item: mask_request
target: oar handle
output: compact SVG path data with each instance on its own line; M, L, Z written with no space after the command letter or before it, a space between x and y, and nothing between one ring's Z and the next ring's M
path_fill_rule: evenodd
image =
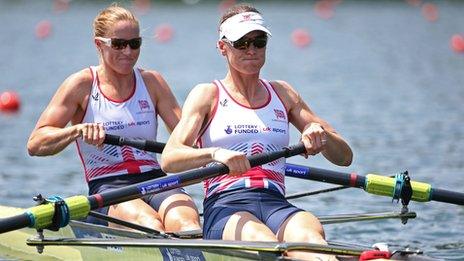
M120 146L130 146L141 150L153 152L158 153L162 153L163 149L164 149L165 145L164 143L156 142L156 141L140 139L130 138L114 135L110 134L106 134L105 137L104 143L106 144Z

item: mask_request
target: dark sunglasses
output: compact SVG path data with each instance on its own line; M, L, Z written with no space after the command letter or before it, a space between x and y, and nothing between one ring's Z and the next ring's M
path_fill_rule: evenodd
M258 36L252 39L246 38L243 37L238 40L234 41L231 41L226 38L223 38L223 42L224 41L232 45L235 49L244 50L248 49L251 44L255 47L259 49L264 48L267 44L267 39L268 41L267 35L261 35L263 36Z
M128 40L116 38L110 38L96 37L96 39L101 41L112 48L116 50L121 50L125 49L128 45L132 50L136 50L140 48L142 43L142 38L140 37L135 38Z

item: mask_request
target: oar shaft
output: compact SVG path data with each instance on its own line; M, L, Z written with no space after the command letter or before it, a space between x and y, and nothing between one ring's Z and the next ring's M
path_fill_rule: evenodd
M393 197L396 182L394 178L371 174L364 176L353 173L347 173L328 170L292 164L286 164L285 175L292 177L329 183L353 187L362 188L368 193ZM412 200L421 202L432 201L430 200L460 205L464 205L464 193L457 192L434 188L430 184L413 181L411 182L412 192Z
M303 179L318 181L328 183L336 184L346 186L362 188L364 189L365 183L365 177L354 174L350 174L346 173L323 169L310 167L287 163L286 165L285 174L287 176Z
M66 204L68 207L70 219L78 219L86 217L91 210L137 198L148 194L161 192L197 183L203 180L228 173L229 171L226 165L218 163L212 166L193 170L152 180L105 192L89 196L75 196L65 199ZM54 212L54 206L51 202L27 209L24 213L11 217L0 219L0 233L8 232L14 230L30 226L39 229L46 228L51 225ZM249 156L248 159L252 167L264 164L278 159L283 157L287 158L293 156L303 153L305 150L303 143L277 151Z
M464 205L464 193L462 193L451 191L441 189L433 188L432 187L431 196L431 200L442 202L455 204L460 205Z
M205 168L203 168L187 171L179 174L175 174L164 177L135 184L118 189L104 192L90 196L89 199L91 209L94 209L119 203L141 197L148 194L159 193L177 188L186 186L197 183L203 180L221 175L227 174L229 170L226 165L219 163ZM284 157L286 158L300 154L305 151L304 145L301 142L299 145L273 152L254 155L247 157L252 167L258 166L275 160Z
M104 143L107 144L119 146L130 146L141 150L153 152L158 153L162 153L163 149L164 149L165 145L164 143L156 142L156 141L140 139L129 138L108 134L106 134L105 137Z

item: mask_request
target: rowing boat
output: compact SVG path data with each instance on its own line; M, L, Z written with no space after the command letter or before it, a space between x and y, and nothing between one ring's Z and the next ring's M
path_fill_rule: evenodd
M431 260L419 250L402 249L392 250L382 243L366 246L331 242L327 245L322 245L299 242L256 242L209 240L199 240L201 235L196 231L180 234L171 234L163 233L133 224L104 217L108 221L125 226L131 230L113 228L81 222L89 215L99 215L91 210L152 194L197 183L205 179L228 173L228 169L223 163L168 176L89 196L75 196L64 199L53 197L47 199L37 196L38 205L27 210L0 206L0 250L3 256L24 259L94 260L100 258L110 259L139 260L149 259L162 260L289 260L285 253L294 250L335 255L340 259L353 260L375 258L391 258L399 260ZM415 218L415 213L408 211L408 204L410 200L422 202L435 201L459 205L464 205L464 193L438 189L427 183L411 181L408 173L397 174L394 178L371 174L364 176L289 164L287 164L285 174L295 178L313 180L341 185L331 190L345 189L349 187L360 188L369 193L391 197L403 203L400 213L380 213L343 215L319 218L324 225L333 223L398 218L405 224L410 218ZM304 145L300 144L277 151L258 154L248 157L251 166L256 166L271 162L282 157L292 157L305 151ZM115 137L113 141L104 141L110 144L140 147L145 150L160 152L164 144L154 149L146 141L142 142ZM291 198L318 193L319 192L287 196Z
M302 243L245 242L239 241L205 240L192 239L198 236L197 232L178 234L174 236L159 235L109 227L78 221L72 221L66 226L57 231L45 230L41 236L35 229L27 228L0 234L0 253L5 258L41 260L94 260L102 258L114 260L208 260L276 260L289 259L285 256L285 252L291 250L304 250L314 252L336 254L340 259L349 260L358 260L359 255L378 255L379 251L375 248L338 243L331 243L327 246L314 244ZM378 215L357 215L357 218L351 217L321 217L322 223L327 224L357 220L370 220L382 218L401 217L392 215ZM431 260L418 250L397 250L392 258L404 260ZM23 212L23 209L0 206L0 218ZM411 214L408 218L414 218L416 214Z

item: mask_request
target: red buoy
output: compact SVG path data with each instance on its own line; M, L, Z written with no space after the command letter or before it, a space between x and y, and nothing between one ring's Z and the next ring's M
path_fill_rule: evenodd
M15 92L10 91L6 91L0 94L0 111L5 112L15 112L19 110L20 106L20 102L19 97Z
M171 40L174 34L174 30L172 26L169 24L161 24L155 28L155 40L162 43L165 43Z
M426 19L427 20L431 22L435 22L439 17L439 13L438 8L435 4L429 3L425 3L422 7L422 13L423 15Z
M307 47L310 43L311 41L311 37L308 31L304 29L299 28L294 30L291 35L291 38L294 45L301 48Z
M451 39L450 44L451 44L451 48L456 52L464 52L464 35L454 34Z
M50 21L46 20L41 20L36 26L35 30L35 34L38 39L43 39L48 37L51 33L52 29L52 25Z

